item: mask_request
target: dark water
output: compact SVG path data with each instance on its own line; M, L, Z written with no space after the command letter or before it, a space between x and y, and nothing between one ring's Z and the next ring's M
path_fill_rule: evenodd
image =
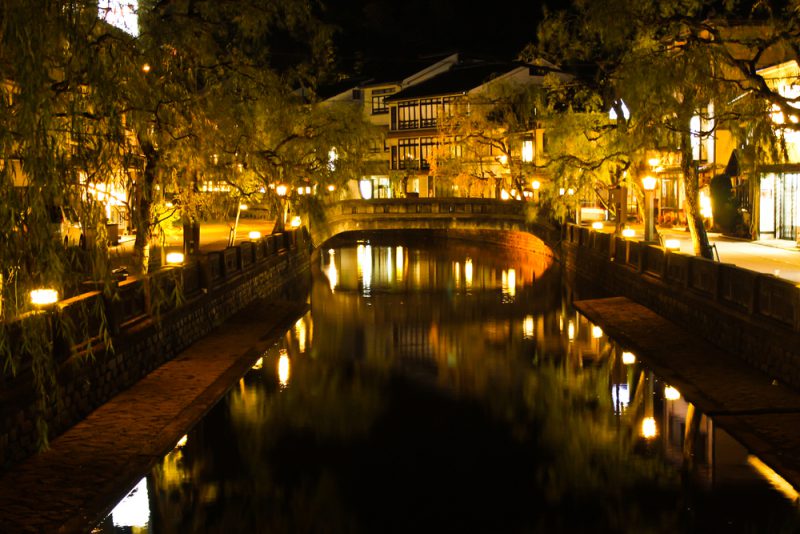
M702 417L691 472L681 469L681 452L688 402L566 305L559 272L536 255L514 254L456 242L419 243L378 241L374 238L324 251L316 263L310 309L231 391L95 530L106 532L795 532L799 524L790 489L759 471L759 462L709 419Z

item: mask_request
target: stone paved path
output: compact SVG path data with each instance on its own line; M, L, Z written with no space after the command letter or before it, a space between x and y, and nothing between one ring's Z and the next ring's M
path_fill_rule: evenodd
M248 307L212 333L92 413L83 421L53 441L49 450L32 457L0 478L0 533L39 532L88 532L165 453L172 449L180 437L211 408L253 363L307 308L306 304L259 301Z
M611 337L638 356L649 368L666 381L677 388L685 398L738 440L754 454L780 474L796 488L800 488L800 393L748 365L733 355L720 350L646 308L624 297L609 298L574 302L574 306Z

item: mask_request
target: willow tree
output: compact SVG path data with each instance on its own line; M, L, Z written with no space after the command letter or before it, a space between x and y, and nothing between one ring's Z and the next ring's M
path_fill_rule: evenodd
M741 76L731 76L730 69L737 66L730 53L732 41L713 31L741 24L743 14L757 18L760 23L777 24L773 19L763 19L760 13L733 3L709 3L700 1L670 2L647 2L636 0L616 0L599 4L578 0L570 11L551 15L542 26L537 44L528 48L526 54L536 53L583 74L578 77L582 89L591 92L606 110L614 110L615 120L592 127L586 135L596 140L598 135L610 136L611 141L592 144L598 151L579 161L578 167L592 167L611 158L629 169L643 159L646 150L674 153L680 162L686 198L685 210L696 253L711 258L711 251L698 206L699 172L698 144L714 135L718 129L738 125L737 132L769 131L762 127L770 118L760 98L742 98ZM641 174L647 169L640 163L634 170Z

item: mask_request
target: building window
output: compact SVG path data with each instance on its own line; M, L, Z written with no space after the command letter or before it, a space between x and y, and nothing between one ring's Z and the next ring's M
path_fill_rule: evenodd
M422 99L420 102L420 128L435 128L437 124L437 109L441 104L441 99Z
M414 101L412 102L403 102L398 104L398 113L399 117L398 126L398 130L410 129L414 129L418 127L418 103Z
M456 97L442 97L441 117L445 118L452 116L455 108L456 102Z
M384 114L388 112L388 107L385 102L385 97L395 92L395 90L391 88L387 89L379 89L373 90L371 94L372 102L372 114Z
M524 139L522 142L521 152L521 156L522 162L526 163L530 163L534 161L534 145L532 139Z
M433 156L434 150L438 143L435 138L431 137L424 137L420 139L420 163L422 169L430 169L430 160Z
M362 94L361 89L353 89L352 92L352 100L361 100L362 96Z
M398 169L418 169L418 139L400 139L398 143Z

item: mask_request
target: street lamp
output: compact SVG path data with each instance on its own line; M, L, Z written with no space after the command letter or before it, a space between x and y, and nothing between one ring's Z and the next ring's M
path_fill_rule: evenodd
M654 207L654 193L657 182L656 178L652 176L645 176L642 180L643 190L644 188L646 210L644 240L647 242L653 241L655 234Z
M532 186L534 193L534 202L539 202L539 190L541 186L541 183L537 180L533 180L532 185Z

